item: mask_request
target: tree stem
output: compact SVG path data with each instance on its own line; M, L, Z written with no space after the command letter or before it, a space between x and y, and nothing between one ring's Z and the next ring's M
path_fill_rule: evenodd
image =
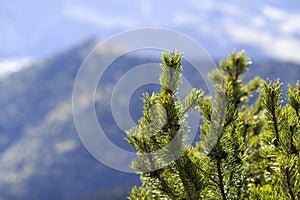
M289 167L286 167L285 170L285 175L288 191L289 195L291 200L295 200L295 195L292 189L292 186L290 182Z
M219 181L218 184L222 197L223 200L227 200L225 193L223 179L223 177L221 169L221 159L218 159L217 162L217 168Z
M275 136L278 142L279 142L279 132L277 118L275 110L275 106L273 104L272 107L271 112L272 116L272 120L274 124Z

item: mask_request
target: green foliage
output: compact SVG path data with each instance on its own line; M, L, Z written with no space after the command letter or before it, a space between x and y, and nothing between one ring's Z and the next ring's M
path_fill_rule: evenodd
M263 159L264 165L261 166L265 168L263 176L268 178L266 184L276 188L277 193L282 197L276 199L300 199L300 178L299 174L300 170L299 149L300 138L299 133L300 133L299 118L297 114L300 94L299 81L296 85L296 87L289 86L288 95L288 104L282 107L282 102L280 88L281 85L277 79L275 83L269 82L263 82L263 85L261 95L262 103L265 108L265 130L261 137L263 146L261 149L260 153ZM262 190L264 193L265 189Z
M130 199L221 199L225 200L238 199L300 199L300 162L299 158L300 140L300 87L299 80L295 87L289 84L287 105L283 105L280 80L273 82L261 81L257 76L247 83L243 83L243 76L251 63L244 51L238 53L234 50L228 59L220 62L220 69L211 72L209 77L215 85L216 92L215 96L206 95L200 90L193 88L182 102L177 98L177 90L181 83L182 69L181 62L182 54L175 52L163 52L162 57L162 73L160 77L161 91L152 95L144 94L144 115L139 121L139 125L127 131L128 141L137 151L138 159L131 165L141 176L142 186L133 188ZM186 118L191 110L199 110L202 115L203 122L200 126L201 135L195 147L187 145L188 124ZM256 91L260 93L254 102L249 100Z
M197 107L203 96L203 92L194 88L181 103L176 95L181 82L182 71L181 62L182 55L176 52L165 52L162 56L162 73L160 78L161 88L161 92L157 94L153 93L151 96L146 93L143 99L144 105L144 116L139 121L139 126L127 131L128 141L138 151L138 156L137 161L132 164L133 168L140 174L143 182L143 188L151 190L151 195L147 192L140 192L140 195L144 194L147 199L155 198L164 199L181 199L186 196L192 199L197 198L199 188L201 188L201 183L197 173L197 168L192 161L193 155L190 148L186 143L188 128L185 120L189 112ZM131 198L139 191L145 191L145 189L135 189ZM140 196L137 199L145 198Z

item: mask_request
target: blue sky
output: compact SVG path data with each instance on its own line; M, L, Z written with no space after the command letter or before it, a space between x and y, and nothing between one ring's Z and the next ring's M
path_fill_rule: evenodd
M90 38L95 37L101 39L105 39L120 32L135 28L154 26L173 29L189 35L205 47L212 56L219 57L227 56L233 48L246 49L252 57L264 56L286 61L300 62L300 1L269 0L263 1L256 0L252 1L230 1L206 0L166 1L152 0L128 1L116 0L112 1L98 0L65 0L41 1L33 0L21 1L0 1L0 41L1 45L0 52L0 62L3 66L11 60L16 64L24 60L45 58L78 44Z

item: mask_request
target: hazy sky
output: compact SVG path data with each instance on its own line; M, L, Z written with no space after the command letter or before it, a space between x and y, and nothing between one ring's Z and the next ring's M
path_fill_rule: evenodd
M135 28L152 26L173 29L184 33L195 39L201 44L214 56L225 56L234 48L244 48L250 52L282 60L300 62L300 1L291 1L273 0L261 1L257 0L251 1L230 1L206 0L166 1L152 0L128 1L116 0L110 1L100 0L62 1L58 0L46 1L29 0L23 1L12 0L0 2L0 45L0 63L9 60L19 58L43 58L64 50L92 37L96 37L100 39L105 39L119 32Z

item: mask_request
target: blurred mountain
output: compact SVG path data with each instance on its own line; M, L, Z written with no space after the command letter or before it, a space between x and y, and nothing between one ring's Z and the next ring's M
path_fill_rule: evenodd
M98 41L91 40L87 42L21 71L0 79L0 104L2 113L0 120L0 199L41 199L45 200L60 199L124 199L129 193L132 186L139 183L139 176L116 171L103 165L89 154L80 141L75 128L72 112L72 90L77 71L85 58ZM265 60L255 61L246 75L246 81L255 76L272 79L280 77L282 82L289 83L294 83L300 78L300 66L292 63L284 63L272 60ZM114 66L109 73L120 74L103 80L107 87L122 75L122 70L127 70L131 67L150 62L159 62L159 58L126 56L115 62ZM98 116L99 121L109 130L107 136L115 143L125 148L131 149L124 139L124 133L114 124L112 116L108 114L105 118ZM133 115L141 111L142 107L137 105L132 109ZM101 102L97 102L96 109L101 107ZM86 108L82 107L83 113ZM122 68L121 72L116 70ZM152 86L154 90L159 89Z
M110 194L108 199L124 199L133 185L138 183L138 176L131 174L122 173L104 166L90 155L80 141L74 125L72 113L72 101L71 96L73 84L77 71L84 58L95 45L95 41L89 41L83 45L51 58L46 61L4 78L0 82L0 104L3 113L0 118L0 199L75 199L79 197L90 196L95 194L104 195ZM124 140L124 134L120 139Z

